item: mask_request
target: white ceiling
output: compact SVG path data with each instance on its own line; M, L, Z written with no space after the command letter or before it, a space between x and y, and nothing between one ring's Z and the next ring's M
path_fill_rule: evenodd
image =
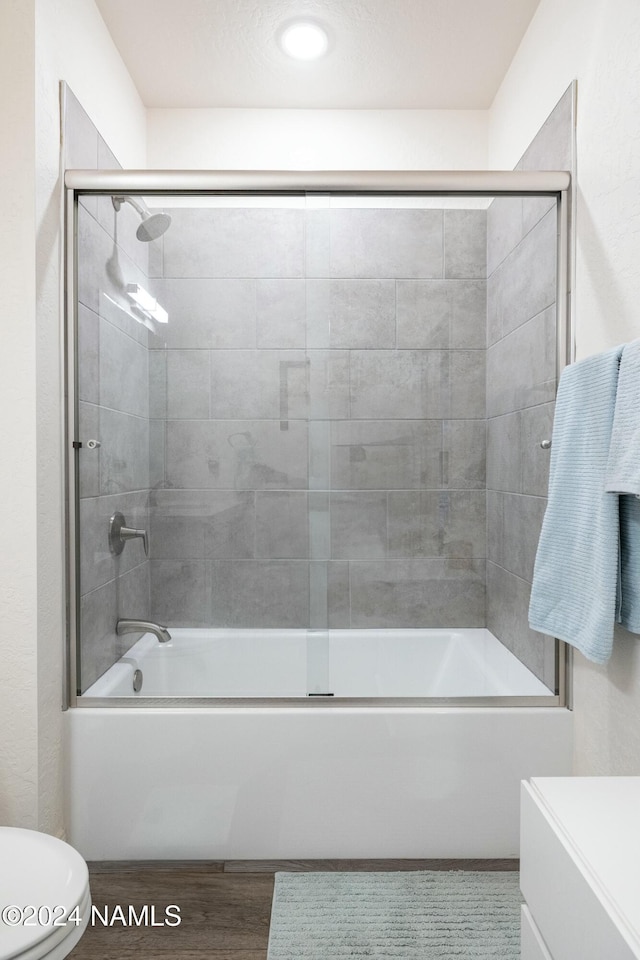
M397 108L458 109L488 109L540 0L95 0L146 107ZM284 22L305 15L322 22L330 36L330 51L322 60L311 63L290 60L278 47L275 36Z

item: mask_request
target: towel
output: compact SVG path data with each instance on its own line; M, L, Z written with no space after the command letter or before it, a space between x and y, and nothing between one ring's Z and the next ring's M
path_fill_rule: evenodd
M636 340L623 348L620 362L619 375L611 441L608 460L605 490L619 493L640 495L640 340Z
M614 622L616 617L619 558L619 519L618 496L604 490L611 438L622 346L566 367L559 382L552 438L549 497L537 551L529 612L529 622L532 629L554 636L576 647L589 659L597 663L605 663L611 654Z
M633 495L621 495L619 499L620 523L620 552L617 620L629 631L638 634L640 633L640 500Z
M617 619L626 629L640 634L640 502L637 498L640 494L640 339L623 347L620 363L617 392L605 486L607 491L619 494L620 544Z

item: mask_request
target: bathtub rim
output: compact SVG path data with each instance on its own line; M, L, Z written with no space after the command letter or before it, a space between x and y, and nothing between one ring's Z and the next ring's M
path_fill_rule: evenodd
M135 709L202 709L209 710L213 708L234 709L312 709L316 708L332 710L346 709L351 710L365 709L394 710L404 707L408 709L431 709L538 708L571 709L559 694L551 694L547 697L543 696L430 697L381 697L353 698L316 695L303 697L254 697L231 698L199 697L88 697L78 695L70 706L71 709L111 709L116 708Z

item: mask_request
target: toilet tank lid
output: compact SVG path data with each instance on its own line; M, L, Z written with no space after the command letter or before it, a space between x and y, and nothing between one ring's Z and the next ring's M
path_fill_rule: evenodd
M22 909L27 906L42 907L64 907L65 917L86 898L88 887L88 870L85 861L77 851L62 840L37 831L20 828L0 827L0 909L14 905ZM0 955L2 959L17 956L49 936L58 939L63 933L75 931L76 927L70 924L63 928L53 926L45 913L41 913L34 925L22 923L11 925L0 919L1 936Z

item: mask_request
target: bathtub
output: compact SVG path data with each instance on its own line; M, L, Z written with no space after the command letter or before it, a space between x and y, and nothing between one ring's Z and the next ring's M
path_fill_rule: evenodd
M328 636L320 631L260 629L171 629L172 641L162 644L152 634L145 634L120 660L86 691L83 698L128 697L305 698L309 693L361 698L531 696L549 697L551 692L485 628L450 631L432 629L360 630L331 630ZM133 680L136 669L142 672L142 689L134 691Z
M557 705L557 698L486 630L374 630L332 631L329 639L304 630L174 630L167 645L146 634L66 712L69 841L89 860L146 859L485 858L518 856L519 780L534 776L559 776L571 774L572 732L571 713ZM142 690L133 693L134 671L143 671Z

